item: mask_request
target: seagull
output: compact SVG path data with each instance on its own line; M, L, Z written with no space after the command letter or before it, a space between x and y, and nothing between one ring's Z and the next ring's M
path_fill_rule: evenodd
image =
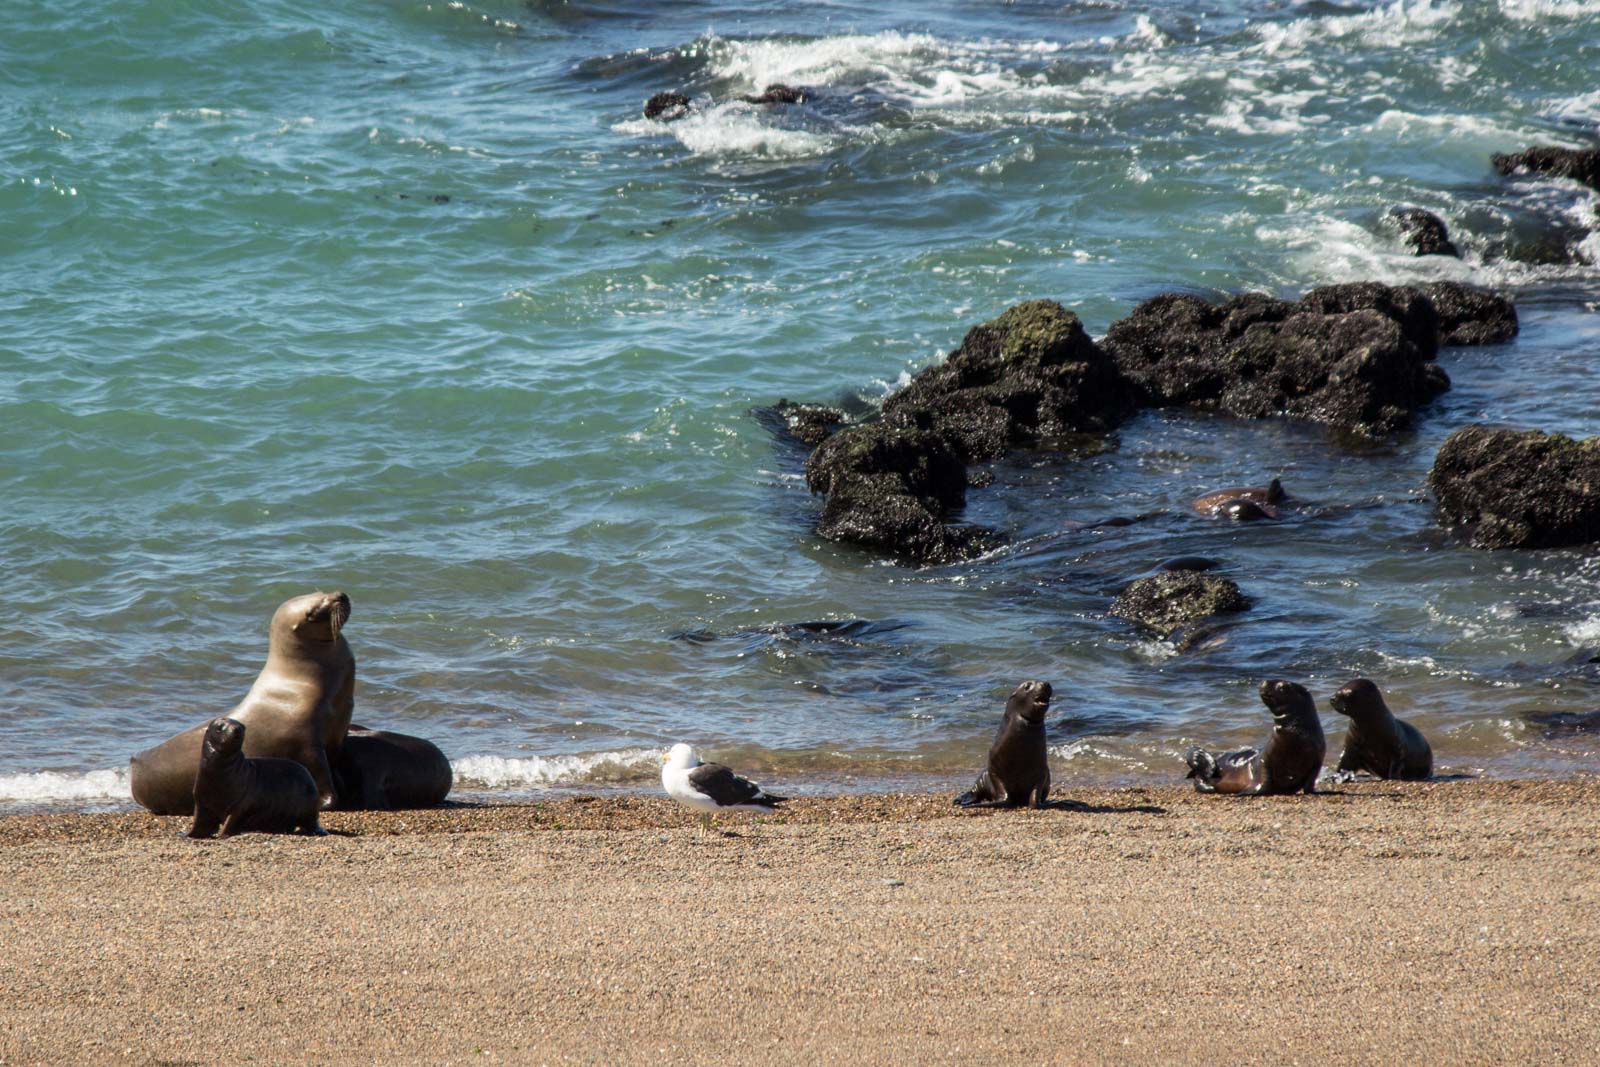
M760 787L719 764L701 762L692 746L679 742L663 758L662 783L667 794L676 801L700 812L699 836L709 827L716 812L727 810L743 810L772 814L787 798L765 793Z

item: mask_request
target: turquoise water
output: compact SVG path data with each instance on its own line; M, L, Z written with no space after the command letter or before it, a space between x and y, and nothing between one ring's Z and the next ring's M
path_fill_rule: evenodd
M1474 553L1437 532L1421 486L1443 436L1473 420L1596 433L1600 238L1581 242L1598 196L1573 182L1498 178L1487 157L1536 143L1592 145L1600 126L1592 63L1600 4L1578 0L1361 4L1013 4L423 3L93 4L67 0L0 13L0 492L0 806L125 804L127 755L236 703L264 659L266 621L280 600L319 587L351 594L359 721L433 737L457 763L460 788L503 796L550 788L651 787L662 746L683 739L767 778L830 789L957 781L976 770L1006 692L1029 676L1055 684L1057 782L1176 779L1187 743L1259 738L1267 721L1251 689L1266 675L1305 681L1321 697L1363 672L1431 734L1443 770L1564 775L1596 767L1593 737L1546 738L1525 713L1595 710L1596 678L1560 662L1600 638L1600 560L1586 551ZM1448 278L1496 287L1518 302L1524 332L1508 345L1443 353L1454 386L1404 438L1352 453L1315 426L1145 412L1098 458L1017 455L969 503L966 517L1009 532L1010 546L974 564L912 571L818 539L797 453L749 414L779 398L869 404L1013 302L1047 295L1075 309L1097 336L1141 299L1168 290L1297 292L1320 283L1371 278L1394 283ZM1220 647L1179 657L1104 614L1115 591L1164 557L1215 555L1258 605ZM1333 506L1269 528L1223 528L1186 513L1197 492L1278 475L1301 499ZM1449 223L1464 260L1409 258L1381 218L1398 203L1433 209ZM665 88L696 97L696 114L670 126L641 119L643 99ZM779 80L811 91L804 107L763 109L736 99ZM1528 262L1528 246L1553 231L1579 245L1566 262ZM845 618L885 623L829 638L782 625ZM1157 510L1165 514L1135 527L1077 530L1073 522Z

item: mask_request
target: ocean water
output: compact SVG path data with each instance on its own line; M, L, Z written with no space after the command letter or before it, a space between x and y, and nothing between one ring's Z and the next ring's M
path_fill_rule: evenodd
M655 787L660 750L679 739L791 790L943 786L975 774L1008 690L1027 677L1053 682L1056 783L1179 780L1188 744L1259 741L1268 724L1253 688L1265 676L1298 679L1322 699L1350 677L1369 675L1432 737L1441 771L1502 776L1592 773L1600 750L1594 735L1551 735L1528 716L1600 708L1600 669L1564 662L1600 640L1600 556L1589 550L1482 553L1438 530L1423 485L1435 448L1454 427L1485 420L1586 435L1600 431L1600 238L1586 238L1600 196L1572 181L1499 178L1488 156L1538 143L1592 146L1600 132L1595 0L1326 2L774 3L506 0L315 5L299 0L101 4L62 0L0 13L0 551L0 810L127 806L127 756L237 702L260 667L273 607L301 591L341 588L352 596L358 722L430 736L454 759L463 796ZM817 538L799 450L773 438L750 412L779 398L869 406L1015 301L1049 296L1076 310L1094 335L1160 291L1284 293L1363 279L1491 285L1516 300L1524 329L1514 343L1442 353L1454 385L1405 436L1355 451L1312 424L1145 412L1096 457L1022 453L996 465L994 487L972 493L965 517L1008 533L1005 549L962 565L911 570ZM1214 646L1180 655L1105 614L1115 591L1168 556L1218 557L1257 605ZM1186 510L1194 494L1276 475L1309 507L1272 526L1222 526ZM1395 205L1424 206L1447 220L1464 258L1410 258L1382 218ZM663 88L689 92L697 110L671 126L642 119L643 100ZM772 81L805 87L813 99L789 109L740 102ZM1083 529L1082 521L1149 512L1137 526ZM823 635L792 624L846 619L860 623ZM1323 705L1335 754L1343 722Z

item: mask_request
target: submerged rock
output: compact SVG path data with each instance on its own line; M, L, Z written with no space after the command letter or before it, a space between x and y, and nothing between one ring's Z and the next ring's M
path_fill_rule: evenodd
M842 427L848 419L846 413L839 409L822 405L791 402L787 399L780 399L775 405L754 411L758 418L774 430L783 432L807 445L815 447Z
M1086 334L1077 316L1054 301L1036 300L1014 306L995 319L972 328L945 361L920 372L907 387L885 400L884 414L915 419L948 438L969 462L989 461L1020 447L1036 447L1053 439L1083 433L1100 434L1115 428L1134 408L1134 396L1111 360Z
M652 95L644 104L644 117L648 119L669 122L685 117L689 112L692 106L690 98L681 92L673 91L663 91Z
M1600 436L1576 441L1564 435L1476 425L1454 431L1439 449L1428 479L1442 523L1463 533L1474 547L1489 549L1517 547L1554 547L1600 542Z
M1432 303L1420 290L1362 283L1317 288L1293 303L1251 293L1215 306L1192 295L1168 294L1142 303L1129 317L1113 325L1103 341L1122 373L1139 388L1145 401L1156 406L1190 406L1250 418L1285 415L1311 419L1370 436L1383 436L1408 426L1415 411L1449 387L1448 376L1432 362L1438 343L1438 322Z
M1524 171L1551 176L1570 178L1584 183L1596 189L1600 189L1600 149L1573 149L1556 146L1537 146L1515 154L1494 154L1490 161L1498 173L1508 176L1519 171Z
M1170 636L1185 626L1217 615L1241 612L1248 609L1251 603L1235 582L1225 577L1191 570L1163 572L1131 582L1115 599L1110 608L1110 614L1141 624L1164 637Z
M1401 233L1403 239L1416 256L1443 255L1460 258L1459 252L1450 239L1446 225L1437 215L1419 208L1396 208L1391 211L1388 217Z
M1515 307L1506 299L1489 291L1453 282L1443 281L1429 284L1423 289L1436 310L1441 346L1497 344L1509 340L1518 333L1519 323Z

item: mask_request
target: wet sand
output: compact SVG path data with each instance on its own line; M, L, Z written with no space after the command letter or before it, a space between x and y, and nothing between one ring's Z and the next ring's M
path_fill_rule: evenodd
M783 819L728 821L736 835L696 839L689 814L655 798L615 798L404 813L331 813L323 840L251 835L220 843L179 840L187 820L125 814L0 817L0 1063L710 1063L1180 1063L1600 1063L1600 779L1553 782L1356 783L1328 796L1247 800L1198 796L1182 788L1064 791L1071 804L1043 812L956 813L943 795L800 799Z

